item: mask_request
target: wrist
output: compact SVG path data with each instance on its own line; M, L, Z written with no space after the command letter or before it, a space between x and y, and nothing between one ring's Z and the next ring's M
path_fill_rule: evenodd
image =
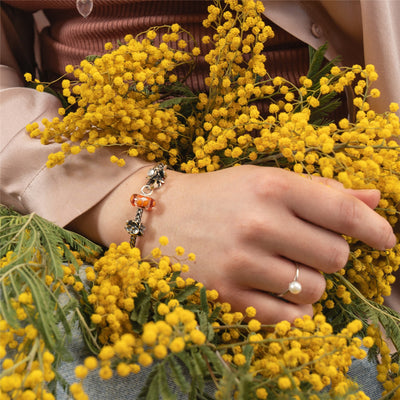
M137 238L144 235L145 227L142 221L144 211L151 211L156 204L156 202L152 196L154 190L161 188L165 181L167 165L160 163L149 169L146 178L146 182L140 190L140 193L134 193L130 198L131 205L137 208L135 217L126 221L125 229L130 236L130 243L131 247L135 247Z
M94 206L71 222L67 228L75 231L100 244L108 246L111 243L119 243L123 241L129 241L129 235L125 229L126 221L132 218L135 212L130 202L130 198L133 192L139 191L146 179L148 170L152 164L147 164L128 177L117 186Z

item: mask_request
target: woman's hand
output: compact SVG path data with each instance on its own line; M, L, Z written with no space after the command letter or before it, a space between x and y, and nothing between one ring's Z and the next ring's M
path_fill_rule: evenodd
M230 302L234 309L241 311L250 304L256 308L258 319L266 323L273 323L285 319L291 321L306 314L312 314L312 304L320 298L325 288L325 280L320 272L332 273L344 267L349 257L349 246L341 234L354 237L377 249L384 249L394 247L396 239L389 224L372 209L379 203L380 193L375 190L356 191L344 189L341 184L335 181L317 178L312 180L282 169L250 166L240 166L211 173L190 175L169 171L165 184L153 193L157 207L143 216L146 232L137 242L144 255L149 254L152 248L158 246L158 238L163 235L168 236L171 248L165 248L165 254L174 254L174 248L179 245L196 254L196 262L192 265L188 275L205 284L208 289L216 289L220 295L220 300ZM147 169L140 171L120 185L117 189L88 213L86 221L90 226L97 222L97 233L94 238L105 244L130 240L124 229L125 221L133 217L136 211L129 205L129 198L132 192L137 192L145 181ZM299 267L298 281L303 286L299 294L286 293L282 298L277 295L287 291L289 283L294 280L296 273L296 262Z

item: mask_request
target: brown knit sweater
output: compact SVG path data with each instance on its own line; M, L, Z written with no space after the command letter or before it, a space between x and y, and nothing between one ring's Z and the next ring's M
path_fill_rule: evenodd
M86 19L81 16L76 9L75 0L2 0L6 4L28 13L42 9L51 24L41 32L40 39L42 70L42 79L53 79L63 73L65 65L70 64L76 65L89 54L102 54L104 50L104 43L109 41L116 43L129 33L135 35L153 26L178 23L185 29L193 34L204 55L208 50L206 45L202 44L200 39L203 35L213 33L202 26L202 21L207 17L207 6L211 3L207 0L94 0L93 12ZM276 33L275 38L266 43L267 66L269 73L273 76L279 75L296 82L300 75L306 74L308 67L308 49L306 45L283 30L270 23ZM204 77L207 72L207 66L199 56L199 62L195 73L187 83L195 90L202 90L204 86Z

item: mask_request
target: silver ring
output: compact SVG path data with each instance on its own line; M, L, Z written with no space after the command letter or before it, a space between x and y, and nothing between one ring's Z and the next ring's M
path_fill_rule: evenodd
M295 261L296 270L295 277L294 275L293 281L290 282L287 290L282 293L278 295L278 297L282 297L288 293L297 294L299 294L302 290L302 286L300 282L298 281L299 273L299 266Z

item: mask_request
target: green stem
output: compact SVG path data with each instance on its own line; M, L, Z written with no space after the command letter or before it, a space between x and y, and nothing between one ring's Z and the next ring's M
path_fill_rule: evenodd
M76 307L75 310L81 323L84 327L88 336L90 337L92 344L94 344L97 350L100 351L101 347L98 344L95 337L92 335L92 331L88 325L87 324L78 307Z

